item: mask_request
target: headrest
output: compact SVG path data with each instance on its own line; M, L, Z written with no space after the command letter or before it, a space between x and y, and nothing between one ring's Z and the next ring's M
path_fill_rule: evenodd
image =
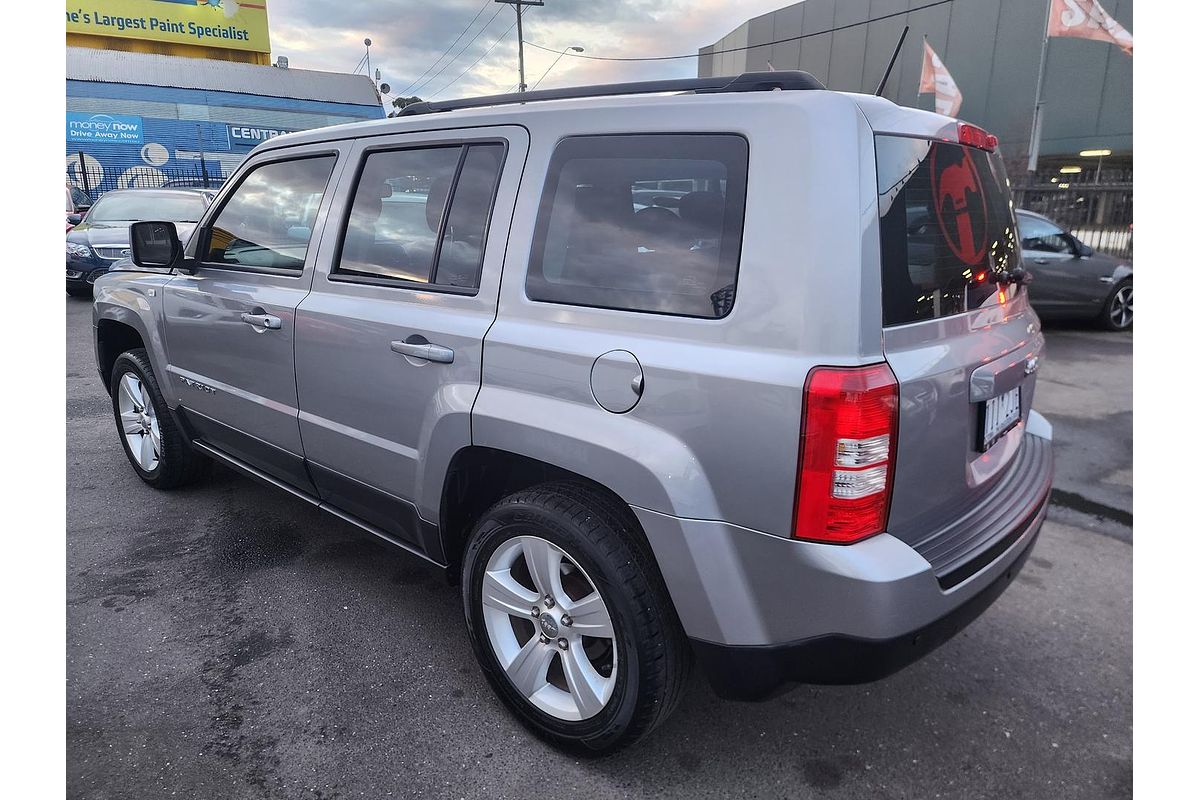
M723 224L725 207L725 196L719 192L713 191L694 191L683 196L680 200L679 209L681 218L692 225L710 231L719 232Z

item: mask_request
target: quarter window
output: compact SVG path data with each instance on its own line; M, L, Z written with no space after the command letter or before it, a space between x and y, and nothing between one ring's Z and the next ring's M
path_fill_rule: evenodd
M336 159L331 155L269 163L253 169L243 180L220 211L210 231L203 260L211 263L259 268L302 270L314 222Z
M745 139L735 135L647 135L573 137L560 142L553 156L541 202L526 287L530 299L567 304L718 319L728 314L733 304L744 214L748 149Z
M473 289L477 287L487 228L503 157L502 144L480 144L373 152L367 156L356 188L336 274Z

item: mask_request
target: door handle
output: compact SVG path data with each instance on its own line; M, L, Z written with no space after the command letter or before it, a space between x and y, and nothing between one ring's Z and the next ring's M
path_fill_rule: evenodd
M1043 258L1035 258L1034 261L1037 264L1044 265L1049 263L1049 259Z
M266 314L255 314L244 312L240 317L243 322L254 327L269 330L280 330L282 323L281 318Z
M454 351L448 347L428 342L423 336L413 335L402 341L394 341L390 343L390 348L393 352L410 357L416 358L438 363L450 364L454 359Z

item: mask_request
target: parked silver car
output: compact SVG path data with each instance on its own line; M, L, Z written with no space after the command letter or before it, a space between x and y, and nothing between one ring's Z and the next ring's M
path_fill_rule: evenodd
M283 135L260 145L227 183L185 247L169 222L133 225L134 271L112 272L95 283L95 352L131 466L151 486L174 488L198 476L210 458L277 487L435 565L461 586L466 627L482 669L501 699L535 732L561 747L601 753L644 737L675 708L694 660L723 697L762 699L795 682L858 683L889 675L948 639L1008 586L1028 555L1042 523L1051 482L1050 425L1031 408L1044 337L1027 296L1015 221L995 138L975 127L873 97L828 91L804 72L775 72L413 104L398 118Z
M1036 280L1030 288L1030 301L1039 314L1048 318L1070 318L1095 320L1108 330L1127 330L1133 325L1133 271L1131 262L1096 250L1083 242L1046 217L1024 209L1017 209L1017 219L1020 230L1024 264Z

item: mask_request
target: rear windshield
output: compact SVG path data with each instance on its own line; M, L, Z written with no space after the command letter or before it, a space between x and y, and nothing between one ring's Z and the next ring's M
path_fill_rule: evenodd
M883 135L876 137L877 172L881 227L881 259L884 326L891 326L955 315L997 302L998 286L987 279L987 271L1016 267L1020 256L1017 232L1003 163L998 154L956 144L915 138Z

